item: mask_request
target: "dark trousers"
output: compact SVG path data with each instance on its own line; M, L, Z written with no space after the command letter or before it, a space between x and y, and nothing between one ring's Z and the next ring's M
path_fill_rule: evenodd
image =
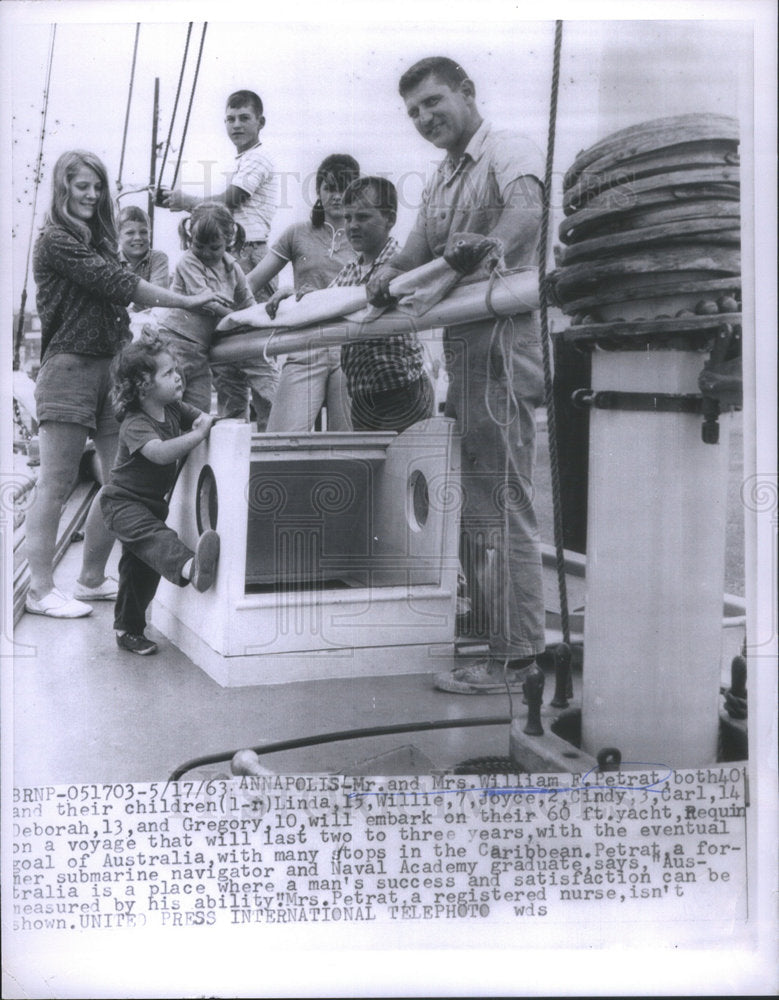
M427 375L423 374L421 378L405 386L377 392L355 393L351 399L351 414L354 431L387 430L402 431L416 423L433 415L434 403L434 393Z
M140 498L110 485L101 490L99 499L106 526L122 543L122 554L119 564L119 585L115 609L114 626L115 630L142 635L146 625L146 612L155 595L161 575L178 586L186 586L189 581L182 578L181 569L195 555L164 522L169 509L165 502Z

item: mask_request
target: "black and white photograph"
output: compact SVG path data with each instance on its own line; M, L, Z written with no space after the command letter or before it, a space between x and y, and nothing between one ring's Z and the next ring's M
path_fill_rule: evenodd
M0 9L3 360L2 479L2 872L3 996L10 998L775 994L777 793L776 150L776 10L765 0L559 5L441 3L272 9L243 3L7 2Z

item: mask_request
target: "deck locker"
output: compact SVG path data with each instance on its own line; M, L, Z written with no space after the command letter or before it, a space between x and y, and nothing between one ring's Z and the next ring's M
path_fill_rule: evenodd
M222 686L281 683L295 680L433 671L440 657L452 655L458 560L458 450L453 443L453 421L437 416L402 432L279 434L255 434L249 425L235 421L222 421L186 461L172 499L168 522L191 547L205 527L217 529L222 541L215 587L203 594L162 581L152 610L152 623Z

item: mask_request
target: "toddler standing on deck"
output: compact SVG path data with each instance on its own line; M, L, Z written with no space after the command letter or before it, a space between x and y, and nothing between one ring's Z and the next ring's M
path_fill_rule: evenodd
M254 305L254 300L243 273L236 260L227 251L234 248L239 249L243 231L234 221L230 211L220 203L204 202L195 207L190 218L181 223L180 231L189 248L177 264L171 290L180 292L208 289L217 292L232 304L220 309L212 306L213 313L193 315L182 309L168 309L159 322L161 334L172 342L185 384L183 400L205 412L211 410L211 372L209 364L209 352L212 345L218 320L230 312Z
M112 398L120 427L117 457L108 482L98 497L107 528L123 543L114 624L119 648L141 655L155 654L158 645L145 637L146 611L156 592L161 576L182 587L190 583L201 593L214 583L219 552L219 535L210 529L201 534L194 552L182 543L175 531L164 524L168 514L167 495L175 482L178 462L207 437L215 418L182 401L183 383L169 345L159 337L144 337L124 348L114 363Z

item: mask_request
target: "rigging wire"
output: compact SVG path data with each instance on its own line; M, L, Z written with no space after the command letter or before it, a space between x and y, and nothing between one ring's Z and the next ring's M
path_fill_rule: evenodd
M171 187L175 189L182 161L184 147L199 74L208 22L204 22L202 29L201 37L191 90L180 143L178 157L174 173Z
M14 342L13 369L18 371L20 362L20 353L24 330L29 270L34 231L38 192L41 178L43 159L43 151L48 111L50 86L55 45L57 24L53 23L51 32L43 97L42 117L38 151L33 178L33 196L31 222L27 250L23 285L17 327Z
M164 149L162 162L156 186L158 191L160 190L171 142L183 80L188 54L191 34L193 26L193 22L189 22L187 32L184 50L175 97L167 138Z
M138 22L136 27L127 102L123 133L118 175L116 183L117 191L122 191L122 174L126 148L128 129L135 75L140 29L142 23Z
M550 352L550 340L548 326L548 308L546 262L551 198L552 169L553 165L563 22L558 19L555 23L555 37L544 187L539 260L539 288L541 335L543 353L544 375L553 505L553 516L561 627L564 642L570 645L570 627L565 573L560 478Z

